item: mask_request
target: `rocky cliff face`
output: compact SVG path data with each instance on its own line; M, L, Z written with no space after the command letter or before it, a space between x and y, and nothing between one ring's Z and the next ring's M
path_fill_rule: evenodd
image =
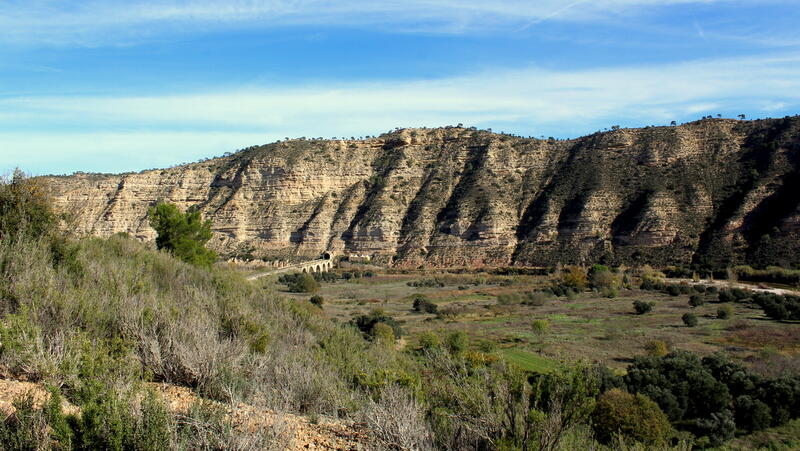
M101 235L126 232L147 240L155 238L146 218L147 209L161 199L186 207L197 205L213 223L215 235L210 245L224 255L247 254L266 258L315 257L327 250L342 254L366 254L396 266L546 265L583 262L723 265L740 262L798 264L800 219L800 117L759 121L705 120L676 127L616 130L567 141L527 139L464 128L406 129L367 140L293 140L251 148L223 158L168 169L118 175L83 174L49 178L58 205L77 214L77 232Z

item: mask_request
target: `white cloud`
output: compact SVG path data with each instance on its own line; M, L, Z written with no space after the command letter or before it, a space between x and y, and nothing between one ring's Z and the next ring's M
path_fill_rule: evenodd
M53 0L13 0L0 3L0 42L39 43L58 45L102 45L108 43L124 43L167 33L202 32L217 28L238 27L269 27L291 25L311 25L374 26L389 27L396 31L457 32L492 29L507 30L508 26L528 26L544 20L597 20L619 15L634 14L642 9L693 3L733 2L737 0L580 0L567 4L562 0L516 0L494 1L470 0L391 0L387 1L323 0L231 0L227 1L193 0L182 1L170 0L90 0L79 2L65 2ZM756 4L756 0L738 0L742 3Z
M719 112L745 113L750 117L800 107L800 53L774 56L700 61L658 66L607 68L578 71L556 71L537 68L497 71L436 80L280 87L243 87L238 90L167 96L115 97L19 97L0 100L0 113L6 130L34 130L0 132L0 162L30 161L38 168L49 158L67 162L54 168L81 169L80 164L106 162L102 169L126 169L162 166L290 136L355 136L378 133L399 126L436 126L461 123L527 134L545 134L559 136L589 132L615 123L640 125L690 119ZM129 165L114 164L117 157L128 157Z

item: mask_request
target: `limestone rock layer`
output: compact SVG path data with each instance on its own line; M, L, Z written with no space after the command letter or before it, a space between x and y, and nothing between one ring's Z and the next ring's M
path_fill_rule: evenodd
M225 256L245 255L270 259L316 257L325 252L365 255L394 266L544 266L558 263L667 264L718 266L740 263L793 265L800 263L798 237L800 226L800 117L751 121L709 119L679 126L613 130L572 140L536 140L458 127L437 129L406 129L363 140L292 140L249 148L226 157L165 169L115 175L85 174L47 178L59 207L75 216L75 232L105 236L124 231L146 241L155 237L147 221L147 209L161 199L185 208L196 205L213 224L214 236L209 245Z

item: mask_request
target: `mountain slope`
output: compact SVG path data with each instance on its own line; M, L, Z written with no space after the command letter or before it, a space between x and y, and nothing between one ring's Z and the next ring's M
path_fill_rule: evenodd
M789 265L800 263L800 173L800 117L751 121L710 119L673 127L616 130L565 141L528 139L465 128L405 129L366 140L293 140L249 148L230 156L168 169L117 175L82 174L50 178L58 206L78 213L77 231L100 235L128 232L144 240L155 237L146 220L147 208L160 199L186 206L199 205L205 216L213 221L215 236L210 245L224 254L276 258L315 256L327 250L342 254L366 254L397 266L436 265L539 265L602 261L611 263L698 264L717 267L740 262Z

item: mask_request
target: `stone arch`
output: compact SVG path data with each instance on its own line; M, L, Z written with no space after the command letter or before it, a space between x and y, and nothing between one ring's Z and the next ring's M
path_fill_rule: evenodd
M333 254L329 251L327 251L323 253L322 258L325 260L330 260L333 258Z
M322 268L319 264L315 266L315 272L322 272Z
M307 268L302 268L302 273L307 273L307 271L308 273Z

